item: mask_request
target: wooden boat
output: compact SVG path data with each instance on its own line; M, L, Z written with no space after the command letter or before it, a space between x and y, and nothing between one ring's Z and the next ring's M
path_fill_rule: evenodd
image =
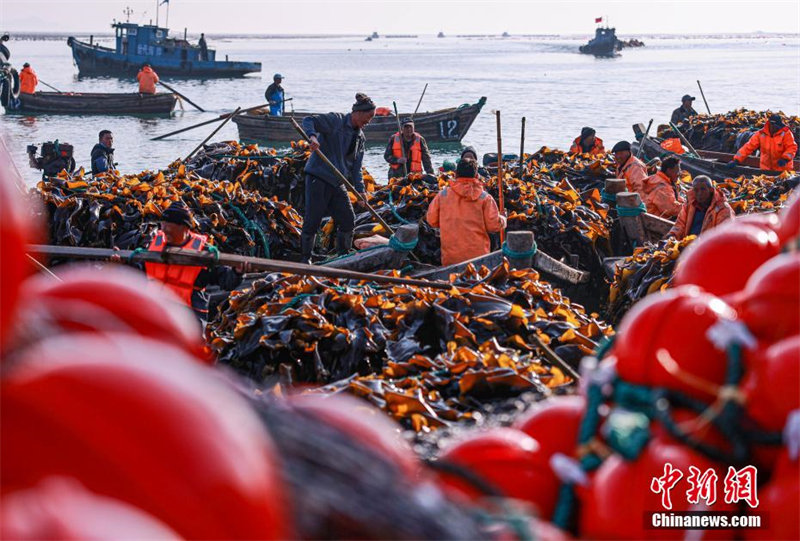
M415 129L430 143L457 143L461 141L486 102L486 97L481 97L478 103L429 112L425 112L414 115ZM266 109L260 109L232 118L238 127L240 140L258 142L287 142L300 138L292 125L290 116L269 116ZM364 129L368 144L386 144L390 136L397 132L397 120L394 115L376 116ZM304 117L315 113L303 112L294 112L294 118L299 122ZM412 116L400 114L401 118Z
M169 93L145 94L133 93L117 93L37 92L33 94L20 94L18 99L6 106L6 113L41 114L107 114L130 115L170 115L174 109L177 99L176 95Z
M733 159L734 155L720 152L697 150L700 157L689 156L685 154L679 155L682 168L694 176L701 175L706 175L715 180L722 180L743 175L747 176L764 175L777 175L782 172L759 169L759 158L751 156L745 159L744 165L738 165L731 169L726 166ZM638 143L634 143L635 153L638 146L642 145L642 156L649 160L667 154L673 154L660 147L662 140L656 137L648 137L643 139ZM794 159L794 171L800 170L800 160ZM640 125L634 126L634 131L638 131Z

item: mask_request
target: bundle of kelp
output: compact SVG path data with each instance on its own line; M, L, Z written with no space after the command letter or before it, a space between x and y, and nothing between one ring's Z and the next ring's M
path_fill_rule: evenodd
M193 214L195 231L205 235L220 251L245 255L286 259L297 257L302 219L290 205L276 198L268 199L254 189L247 188L240 180L210 180L200 176L182 164L175 164L166 170L158 172L145 171L137 175L120 175L113 172L90 178L80 171L72 176L64 175L39 184L37 190L46 208L50 241L60 245L129 249L146 248L164 209L177 202L185 204Z
M210 342L220 361L260 383L334 383L325 392L345 390L369 399L415 430L464 419L484 401L506 398L520 392L558 386L571 381L564 370L542 360L543 346L573 368L611 328L543 282L533 269L511 271L505 264L491 271L470 269L457 278L451 291L405 286L391 286L272 274L231 295L228 304L209 328Z
M718 182L717 187L722 190L734 210L738 214L746 214L762 212L773 212L784 206L792 191L800 182L800 176L793 175L789 172L785 172L776 178L762 175L748 177L742 176L735 179L727 179L723 182Z
M709 115L701 114L691 117L677 125L680 130L696 149L722 152L734 154L746 142L752 134L764 127L770 115L775 114L771 111L755 111L742 108L722 114ZM793 133L796 140L800 139L800 117L787 115L782 112L777 112L783 119L784 123ZM659 132L660 137L669 136L672 130L667 126L661 126Z

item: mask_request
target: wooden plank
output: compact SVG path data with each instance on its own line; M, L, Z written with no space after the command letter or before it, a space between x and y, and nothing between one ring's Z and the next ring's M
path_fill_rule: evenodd
M636 216L620 216L619 219L625 233L630 241L637 246L643 245L647 238L645 230L642 222L641 215ZM641 206L641 199L639 193L629 192L622 192L617 195L617 208L636 208Z
M641 216L643 225L649 239L652 240L659 240L665 237L667 233L671 230L674 225L674 222L648 213L646 213Z

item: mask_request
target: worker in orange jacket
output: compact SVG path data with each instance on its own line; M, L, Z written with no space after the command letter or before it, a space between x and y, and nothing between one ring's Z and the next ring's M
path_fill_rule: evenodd
M580 154L587 153L593 155L600 155L605 154L605 151L602 140L596 136L596 131L590 127L583 127L580 136L574 140L569 152L571 154Z
M29 63L25 62L19 74L20 82L20 93L31 94L36 93L36 87L38 83L38 78L35 72Z
M456 167L456 179L438 193L429 206L426 217L429 224L440 229L441 247L441 264L447 266L463 262L490 253L489 233L497 233L506 226L506 218L499 213L496 201L483 189L483 184L478 177L478 163L470 159L461 159Z
M794 170L793 160L798 150L798 146L791 131L784 123L780 115L773 114L763 128L754 134L739 150L732 161L728 163L728 167L732 168L743 163L746 157L756 150L760 150L760 168L765 170L776 171Z
M678 214L678 218L668 234L680 240L689 235L698 235L734 217L734 212L721 191L715 188L711 179L703 174L694 179L692 189L688 192L686 201Z
M676 196L675 184L681 171L679 158L675 156L669 156L662 161L661 170L655 174L646 178L643 184L643 190L642 199L646 206L648 213L671 220L675 219L681 209L683 201Z
M627 188L629 192L635 192L642 195L644 181L648 176L645 164L631 154L631 144L627 141L619 141L612 149L615 158L616 166L616 178L625 179Z
M159 77L149 64L144 64L143 66L137 75L137 79L139 83L139 93L146 94L156 94L156 85L159 81Z

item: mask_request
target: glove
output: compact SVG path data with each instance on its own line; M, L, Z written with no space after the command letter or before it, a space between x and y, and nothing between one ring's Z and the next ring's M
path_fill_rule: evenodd
M726 164L725 167L728 169L732 169L739 165L735 160L732 160Z
M777 163L779 167L784 167L788 162L788 160L784 158L782 158L778 160Z

